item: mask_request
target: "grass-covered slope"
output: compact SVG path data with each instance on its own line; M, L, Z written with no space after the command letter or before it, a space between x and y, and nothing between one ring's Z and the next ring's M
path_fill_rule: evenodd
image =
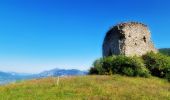
M95 100L126 100L170 100L170 83L166 80L153 77L149 78L130 77L115 75L111 76L88 76L68 77L64 77L59 79L59 84L57 84L57 78L49 78L33 80L18 83L10 84L5 86L1 86L0 89L0 100L88 100L86 99Z

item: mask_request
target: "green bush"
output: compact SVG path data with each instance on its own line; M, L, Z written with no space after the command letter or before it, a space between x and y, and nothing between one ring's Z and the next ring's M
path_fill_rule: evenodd
M97 59L93 64L94 67L91 68L89 72L89 74L97 74L95 73L102 75L106 75L111 74L111 70L112 62L115 56L110 56L112 57L108 57Z
M112 72L115 73L116 73L129 76L134 76L149 77L150 75L150 74L148 70L144 65L142 59L138 57L128 57L124 56L120 55L122 56L117 56L115 60L113 60L112 65Z
M113 61L116 59L116 56L109 56L111 57L107 57L103 58L102 66L104 73L102 74L113 74L112 69L113 64L112 66Z
M144 55L142 57L138 57L134 56L135 57L129 57L121 55L117 56L113 56L101 58L97 60L93 63L93 67L89 70L89 74L109 75L114 74L119 74L129 76L133 76L148 77L151 75L159 77L168 79L170 82L170 57L162 54L160 53L155 53L151 52Z
M121 55L119 56L114 56L102 58L95 61L93 65L93 66L95 66L90 69L90 73L88 74L94 74L92 73L95 68L97 70L98 74L102 75L115 74L120 74L130 76L134 76L149 77L150 75L149 71L148 70L144 65L144 64L141 58L137 57L128 57Z
M170 72L168 73L166 73L166 80L167 78L170 83Z
M165 78L167 75L166 74L170 73L170 60L168 56L158 53L155 53L151 52L149 53L148 53L145 55L143 57L145 65L150 71L153 76L162 77L160 78Z
M92 74L90 75L95 74L95 75L99 74L99 73L95 67L91 67L89 71L89 74Z

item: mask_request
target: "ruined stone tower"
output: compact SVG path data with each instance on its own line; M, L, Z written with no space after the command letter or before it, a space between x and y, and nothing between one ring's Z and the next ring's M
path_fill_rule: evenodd
M106 34L103 44L103 56L118 55L122 54L123 55L129 56L133 56L135 55L140 56L147 53L147 52L154 51L152 52L157 52L157 51L154 46L151 40L151 35L149 30L147 26L141 23L135 22L128 22L126 23L122 23L115 26L110 29Z

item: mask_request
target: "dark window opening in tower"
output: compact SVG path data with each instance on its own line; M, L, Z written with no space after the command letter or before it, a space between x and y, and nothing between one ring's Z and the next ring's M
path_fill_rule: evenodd
M121 34L119 38L119 40L121 40L125 39L125 35L123 34Z
M146 44L146 37L144 35L143 40Z

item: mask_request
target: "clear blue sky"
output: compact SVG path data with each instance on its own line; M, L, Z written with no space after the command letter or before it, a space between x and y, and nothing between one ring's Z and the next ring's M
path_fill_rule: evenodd
M95 59L101 57L102 51L102 44L105 34L110 27L115 24L124 21L137 21L145 23L149 26L152 33L152 38L157 48L170 47L170 0L1 0L0 3L0 71L10 71L21 72L34 73L54 68L64 68L69 69L74 68L82 70L87 70Z

